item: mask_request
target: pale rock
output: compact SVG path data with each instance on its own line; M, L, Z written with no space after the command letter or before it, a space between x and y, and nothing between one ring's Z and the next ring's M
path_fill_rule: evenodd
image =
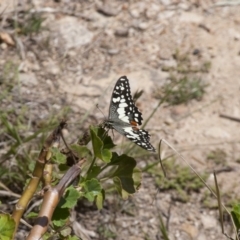
M148 28L149 24L146 22L141 22L138 24L138 28L141 30L146 30Z
M8 49L7 48L8 46L7 45L4 41L2 44L1 42L1 46L0 44L2 50Z
M204 133L204 134L206 137L210 137L218 139L230 139L231 137L229 133L223 129L219 127L211 126L213 127L209 127Z
M209 239L204 232L201 232L198 237L197 240L208 240Z
M98 5L97 3L97 11L100 13L110 17L111 16L115 16L119 14L117 13L119 13L121 9L119 7L113 6L112 6L108 4Z
M199 233L197 228L191 224L185 223L183 225L182 223L181 229L188 234L191 238L191 239L195 239L198 235Z
M136 9L131 9L130 12L131 16L135 18L139 18L140 16L140 12Z
M210 215L201 215L201 219L203 226L204 229L208 229L215 228L219 225L215 217Z
M233 38L235 40L239 40L240 38L240 32L235 29L231 28L229 29L228 30L229 36Z
M56 75L60 73L60 69L59 67L55 62L51 61L49 62L47 62L46 67L47 68L45 68L47 72L51 74Z
M147 239L139 236L129 236L129 238L127 239L132 240L142 240ZM125 234L125 236L126 236L126 235Z
M166 20L173 17L176 13L176 11L172 10L173 11L167 10L169 11L163 11L158 14L158 20Z
M158 54L160 59L165 60L171 60L172 58L172 54L173 56L172 50L168 48L162 48L159 50L159 54ZM176 66L176 60L174 65Z
M171 4L173 2L170 0L163 0L159 1L164 5L167 6Z
M39 83L38 82L36 75L33 73L19 73L19 80L21 84L28 86L35 86Z
M174 122L174 120L170 117L169 116L164 119L164 123L167 125L172 125Z
M170 73L165 71L157 70L152 70L151 73L151 79L161 87L163 87L166 83L167 79L169 79L170 75Z
M109 21L110 20L103 15L97 12L89 12L89 16L90 14L91 16L94 20L93 21L89 23L89 28L92 30L102 29L101 30L107 25Z
M161 10L160 5L153 3L151 3L149 7L148 7L146 11L146 15L149 19L153 19L153 18L157 17L157 16L160 11Z
M186 11L190 9L190 6L188 4L181 2L183 3L179 3L178 8L182 9Z
M46 83L49 87L50 91L53 92L55 91L55 87L53 83L49 78L48 80L47 78Z
M203 22L203 16L200 15L192 12L182 12L180 17L179 20L180 22L184 22L191 23L199 24Z
M88 44L92 41L94 34L90 31L84 26L82 21L74 17L70 17L68 16L52 22L50 27L52 31L51 38L55 46L60 47L64 46L67 50L71 48L78 47Z
M0 13L1 11L2 15L4 14L11 13L11 14L13 13L11 12L16 10L16 3L18 3L14 0L1 0L0 3Z
M171 110L171 117L174 119L178 119L179 117L184 115L187 114L188 110L187 106L184 104L178 104L180 105L173 106Z
M109 49L108 52L110 55L115 55L119 53L120 51L120 50L116 48L111 48L113 49Z
M130 82L132 91L133 93L138 90L144 90L144 93L149 94L153 93L152 92L153 85L153 81L151 80L150 73L147 71L135 71L137 72L132 72L128 74L127 75L128 78Z
M172 68L176 69L177 68L177 64L176 60L172 59L170 60L168 60L164 61L162 66L166 68Z
M141 15L142 14L144 13L147 7L146 3L144 2L139 1L137 2L136 3L131 5L131 7L129 11L132 17L137 18L139 18Z
M129 33L129 28L123 27L117 29L116 30L114 34L119 37L127 37Z

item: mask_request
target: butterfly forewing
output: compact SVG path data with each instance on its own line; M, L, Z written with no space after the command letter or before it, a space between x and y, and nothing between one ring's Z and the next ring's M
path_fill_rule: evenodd
M141 147L147 150L151 151L155 151L154 147L153 147L149 141L150 140L150 136L147 131L138 129L138 125L142 125L142 114L135 105L132 98L130 88L129 82L126 76L121 76L118 80L113 90L111 101L109 109L109 117L105 124L112 128L113 128L121 134L126 136L129 139Z
M136 122L139 125L143 124L142 123L142 114L135 105L132 98L130 88L129 82L127 78L127 77L124 76L120 78L119 79L116 84L113 91L109 110L109 119L118 119L129 124L132 121Z

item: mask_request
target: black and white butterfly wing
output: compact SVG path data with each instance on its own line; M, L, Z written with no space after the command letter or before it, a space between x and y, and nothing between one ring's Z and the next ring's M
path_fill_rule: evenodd
M131 93L129 82L126 76L121 76L118 80L114 87L111 99L111 101L109 109L109 120L117 121L118 120L122 121L128 124L132 121L136 122L138 126L142 124L143 117L142 119L142 114L135 105L132 98Z
M130 88L129 82L126 76L121 76L118 80L114 87L111 99L109 110L109 117L107 121L107 124L126 137L141 147L147 150L151 151L155 151L154 147L153 147L149 141L150 140L150 136L147 131L139 129L138 130L138 126L142 124L142 114L135 105L132 98Z

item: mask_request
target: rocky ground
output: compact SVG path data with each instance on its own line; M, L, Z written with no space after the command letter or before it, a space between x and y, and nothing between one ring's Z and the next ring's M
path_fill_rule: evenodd
M165 104L161 105L146 127L152 135L151 141L156 145L160 139L165 139L176 149L184 155L185 159L199 172L207 171L211 173L215 168L220 169L218 175L219 184L223 196L229 195L234 199L239 199L239 184L237 183L240 170L239 165L239 123L218 116L221 114L240 117L240 2L235 1L185 0L95 1L36 1L21 1L16 5L15 1L4 1L0 4L1 24L0 64L2 76L8 63L18 66L18 83L11 89L11 100L19 109L22 104L28 106L31 121L38 123L64 108L70 105L71 111L68 116L72 130L81 133L82 125L87 126L92 123L99 123L103 118L102 113L96 110L95 104L107 115L112 88L119 77L125 75L129 77L132 92L143 89L144 93L138 101L138 105L146 119L160 101L156 97L157 92L168 82L172 72L165 69L177 67L176 53L188 57L192 69L208 64L208 71L196 71L195 76L202 79L207 84L206 92L200 101L194 100L184 104L172 106ZM163 214L167 220L170 239L194 239L198 240L213 239L226 239L221 232L217 210L208 208L203 205L203 196L205 192L192 193L188 202L183 203L173 199L173 191L157 192L154 180L147 174L143 174L142 188L127 201L121 201L118 196L112 196L107 199L107 208L100 212L88 206L84 212L79 211L75 217L85 230L85 239L161 239L159 213ZM30 21L26 10L41 16L42 24L38 33L25 34L21 33L13 34L17 29L12 28L12 21L19 19L19 25ZM225 154L225 164L230 170L225 172L222 165L218 166L207 159L208 154L217 149L222 150ZM230 222L226 220L226 229L231 235L232 231ZM146 161L139 158L138 165L142 167L146 166ZM172 152L164 143L164 154ZM8 101L3 99L2 107L7 108ZM179 164L185 164L181 159ZM212 182L211 176L207 181Z

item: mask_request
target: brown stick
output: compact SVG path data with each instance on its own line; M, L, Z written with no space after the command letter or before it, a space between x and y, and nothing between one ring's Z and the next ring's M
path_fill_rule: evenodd
M57 128L52 132L46 140L42 149L36 162L35 168L32 174L32 178L26 187L21 197L18 202L15 206L15 208L12 214L12 218L14 219L16 224L15 227L14 236L16 232L21 218L25 210L33 196L43 175L44 167L46 163L47 163L51 156L51 153L50 148L54 146L58 146L60 141L61 134L60 134L62 130L66 125L66 121L61 121L61 122Z
M64 192L67 187L73 182L76 177L80 174L81 170L80 165L86 160L84 159L78 163L74 165L67 171L58 184L58 185L53 188L49 188L47 192L45 193L41 209L37 218L35 224L26 240L31 240L40 239L45 232L46 232L54 211L60 200L60 199Z
M222 114L220 114L219 117L225 118L230 120L240 122L240 118L234 117L228 115Z

